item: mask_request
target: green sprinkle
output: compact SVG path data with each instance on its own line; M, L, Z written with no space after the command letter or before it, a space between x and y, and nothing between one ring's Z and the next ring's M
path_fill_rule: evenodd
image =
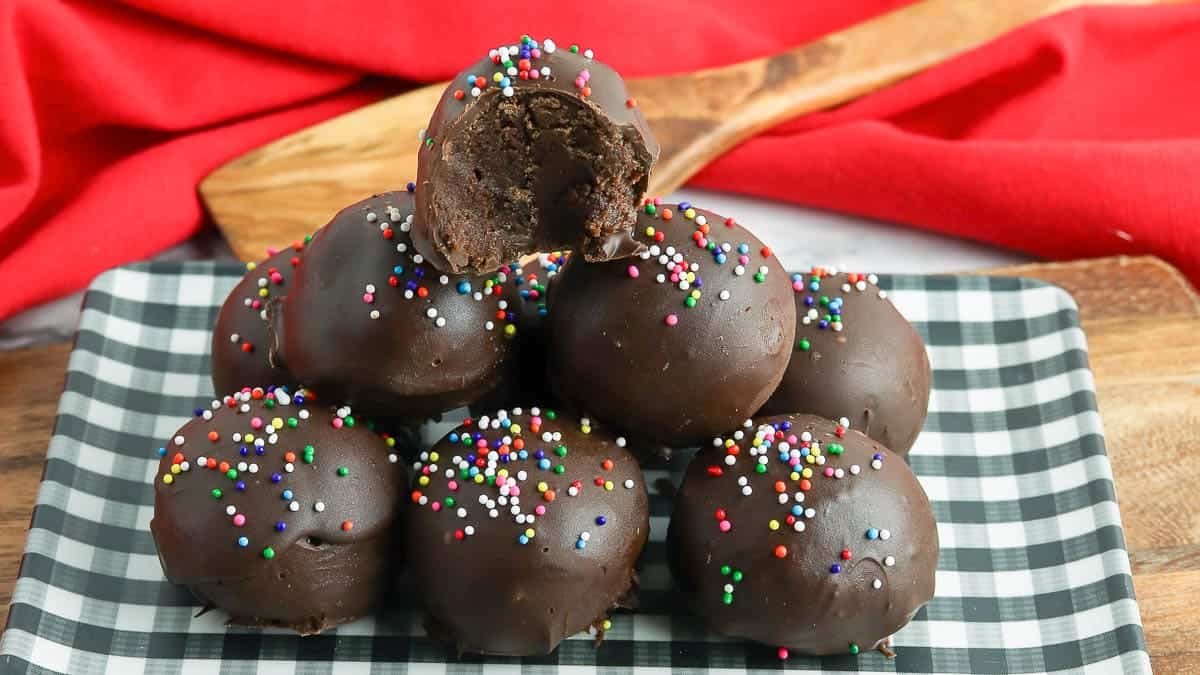
M465 480L470 479L469 469L461 469L459 473L460 478Z
M236 479L238 474L237 470L232 468L231 467L226 474L228 478L232 479Z
M312 235L310 234L311 235L306 235L304 238L304 242L305 244L310 243L312 239Z
M310 454L315 452L315 448L313 445L309 444L304 447L304 451L306 454Z
M800 350L804 351L808 351L811 346L809 340L802 338L798 344Z
M494 486L496 481L496 477L495 475L491 475L486 477L486 481L489 486Z
M547 419L552 420L556 420L557 416L556 412L552 410L548 410L547 409L546 414Z
M648 215L653 215L657 213L657 207L653 203L645 204L645 213L650 214Z
M843 454L844 450L843 446L839 444L833 443L828 444L828 450L830 454L837 455Z
M732 578L735 583L740 583L744 577L742 571L738 570L735 570L732 575Z
M433 137L429 137L425 139L425 143L427 147L431 147L433 144Z
M572 45L570 46L569 51L572 53L578 53L579 49L578 45Z
M341 477L346 477L349 473L349 469L345 466L340 466L337 470L337 474Z
M449 496L444 499L445 506L452 508L456 505L456 500L451 496Z
M728 576L732 572L730 565L723 565L720 569L720 573L724 576Z
M314 454L305 454L303 457L303 462L307 464L312 464L314 461Z
M727 605L731 605L733 601L733 593L724 593L722 597L723 603Z
M755 469L756 472L760 474L766 473L766 466L762 464L756 464Z
M849 650L850 654L859 654L860 650L859 646L855 643L851 642L849 645Z
M565 472L565 468L563 464L558 464L553 469L554 473L558 474L562 474Z
M763 283L765 280L765 275L760 272L756 272L754 275L754 279L756 283Z
M560 445L556 447L555 452L559 457L564 457L568 454L567 449L564 445Z
M347 416L345 419L345 426L350 427L354 427L356 423L354 416Z
M288 427L292 428L296 428L298 425L298 419L294 417L289 417L287 420Z
M275 407L275 403L274 399L266 399L263 405L267 408L271 408Z
M821 296L819 301L821 306L828 306L830 300L828 296Z
M215 488L210 492L214 499L220 499L223 494L219 488Z
M696 305L696 299L692 297L686 298L684 303L686 307L690 308L694 308Z
M262 557L268 560L272 560L275 556L275 552L273 548L268 546L263 549L262 553Z

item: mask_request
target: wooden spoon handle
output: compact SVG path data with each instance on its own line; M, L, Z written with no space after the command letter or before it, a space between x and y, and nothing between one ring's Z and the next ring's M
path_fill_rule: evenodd
M662 145L662 153L649 181L651 194L668 194L713 159L754 134L790 118L852 100L981 45L1021 25L1064 10L1086 5L1112 4L1133 5L1158 4L1182 0L923 0L775 56L698 72L629 81L629 86ZM214 171L199 186L201 196L239 258L258 259L267 247L298 239L318 228L340 208L375 192L397 189L413 178L420 132L446 83L438 82L345 114L278 140L234 160Z

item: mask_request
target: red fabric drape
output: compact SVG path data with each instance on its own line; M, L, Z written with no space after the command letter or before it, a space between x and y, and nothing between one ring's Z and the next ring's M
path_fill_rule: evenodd
M325 2L253 3L235 0L130 0L122 5L78 4L47 0L0 0L0 318L82 286L107 267L148 256L190 236L205 224L194 186L213 167L269 140L376 99L389 87L363 81L370 74L411 82L447 78L488 48L524 32L584 44L628 76L684 71L771 54L903 4L903 0L849 0L837 3L786 3L758 0L697 6L696 0L663 0L650 9L628 0L599 4L505 5L466 3ZM1052 17L848 106L795 120L745 143L703 171L694 184L780 198L904 223L1058 258L1148 252L1175 262L1194 280L1200 279L1200 124L1200 5L1092 9Z

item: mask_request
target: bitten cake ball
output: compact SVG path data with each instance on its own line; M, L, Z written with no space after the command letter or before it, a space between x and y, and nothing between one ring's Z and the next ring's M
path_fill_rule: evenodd
M155 479L155 507L150 526L167 579L186 586L205 604L227 610L231 623L289 628L303 634L316 633L370 612L390 583L396 547L395 527L406 481L404 466L379 437L355 420L346 407L333 412L306 399L303 389L292 396L283 388L249 390L215 401L179 430L158 453L162 457Z
M565 638L591 627L603 634L611 608L627 606L638 583L634 566L649 532L647 485L635 459L622 447L624 442L590 426L590 422L533 407L465 421L413 464L416 480L408 510L405 550L411 551L411 566L427 612L429 634L454 644L458 651L517 656L549 653Z
M390 192L369 198L346 208L313 237L288 296L268 309L275 350L295 376L330 400L345 402L372 415L420 419L465 405L497 387L512 349L511 334L516 331L516 314L509 301L516 295L504 270L480 277L449 276L434 269L410 245L413 199L411 192Z
M305 246L311 237L306 239L278 252L268 251L269 257L260 263L248 263L246 274L231 291L219 311L213 332L212 353L212 377L216 393L238 391L245 387L262 387L278 385L294 388L299 384L281 362L271 363L266 309L269 301L285 295L294 272L300 263Z
M510 303L510 309L515 315L514 358L508 359L505 374L493 391L470 405L472 413L482 413L553 400L549 385L546 364L548 309L548 293L558 271L567 259L568 253L557 253L541 254L523 264L513 264L507 267L507 275L515 292L515 297Z
M792 357L781 383L759 414L779 414L802 411L828 417L848 416L854 427L899 454L908 454L922 427L927 413L931 383L930 363L921 337L888 300L886 292L877 287L875 275L849 273L835 274L817 267L807 274L792 276L798 322Z
M558 276L551 300L549 361L552 385L562 401L599 419L632 439L673 447L702 444L754 414L776 388L790 357L796 325L790 280L769 248L736 221L684 204L674 205L653 201L640 208L636 236L649 250L631 259L590 264L573 257Z
M903 459L864 435L841 424L808 414L758 418L700 451L688 467L676 500L667 542L673 573L691 606L716 633L778 646L782 657L790 651L816 655L850 653L874 649L911 620L916 611L933 597L939 547L936 525L928 498Z
M649 172L659 150L643 116L617 72L596 60L591 50L556 45L549 39L539 42L526 36L516 45L499 47L457 76L446 89L423 135L418 159L417 204L414 238L417 248L435 267L448 272L490 272L529 253L571 248L588 260L604 260L637 252L627 235L635 220L634 210L645 191Z

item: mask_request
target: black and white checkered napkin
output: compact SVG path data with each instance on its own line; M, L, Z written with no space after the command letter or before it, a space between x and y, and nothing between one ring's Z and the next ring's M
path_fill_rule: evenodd
M235 265L152 263L117 269L100 276L88 292L6 630L0 643L0 671L86 673L357 673L508 670L651 673L679 669L737 673L763 668L889 672L1036 672L1084 668L1102 672L1150 672L1082 330L1074 303L1062 290L1029 280L967 277L896 277L880 281L927 341L935 376L929 418L910 459L934 506L942 546L935 599L895 638L897 657L889 661L878 653L819 659L796 657L781 665L770 648L725 640L709 634L673 601L663 542L669 517L670 500L652 495L652 540L643 560L643 612L617 615L603 647L595 650L586 635L570 639L550 656L522 659L457 658L424 636L415 603L308 639L281 631L226 628L219 610L197 617L193 598L163 578L149 529L158 446L212 394L208 372L209 330L219 305L242 271Z

